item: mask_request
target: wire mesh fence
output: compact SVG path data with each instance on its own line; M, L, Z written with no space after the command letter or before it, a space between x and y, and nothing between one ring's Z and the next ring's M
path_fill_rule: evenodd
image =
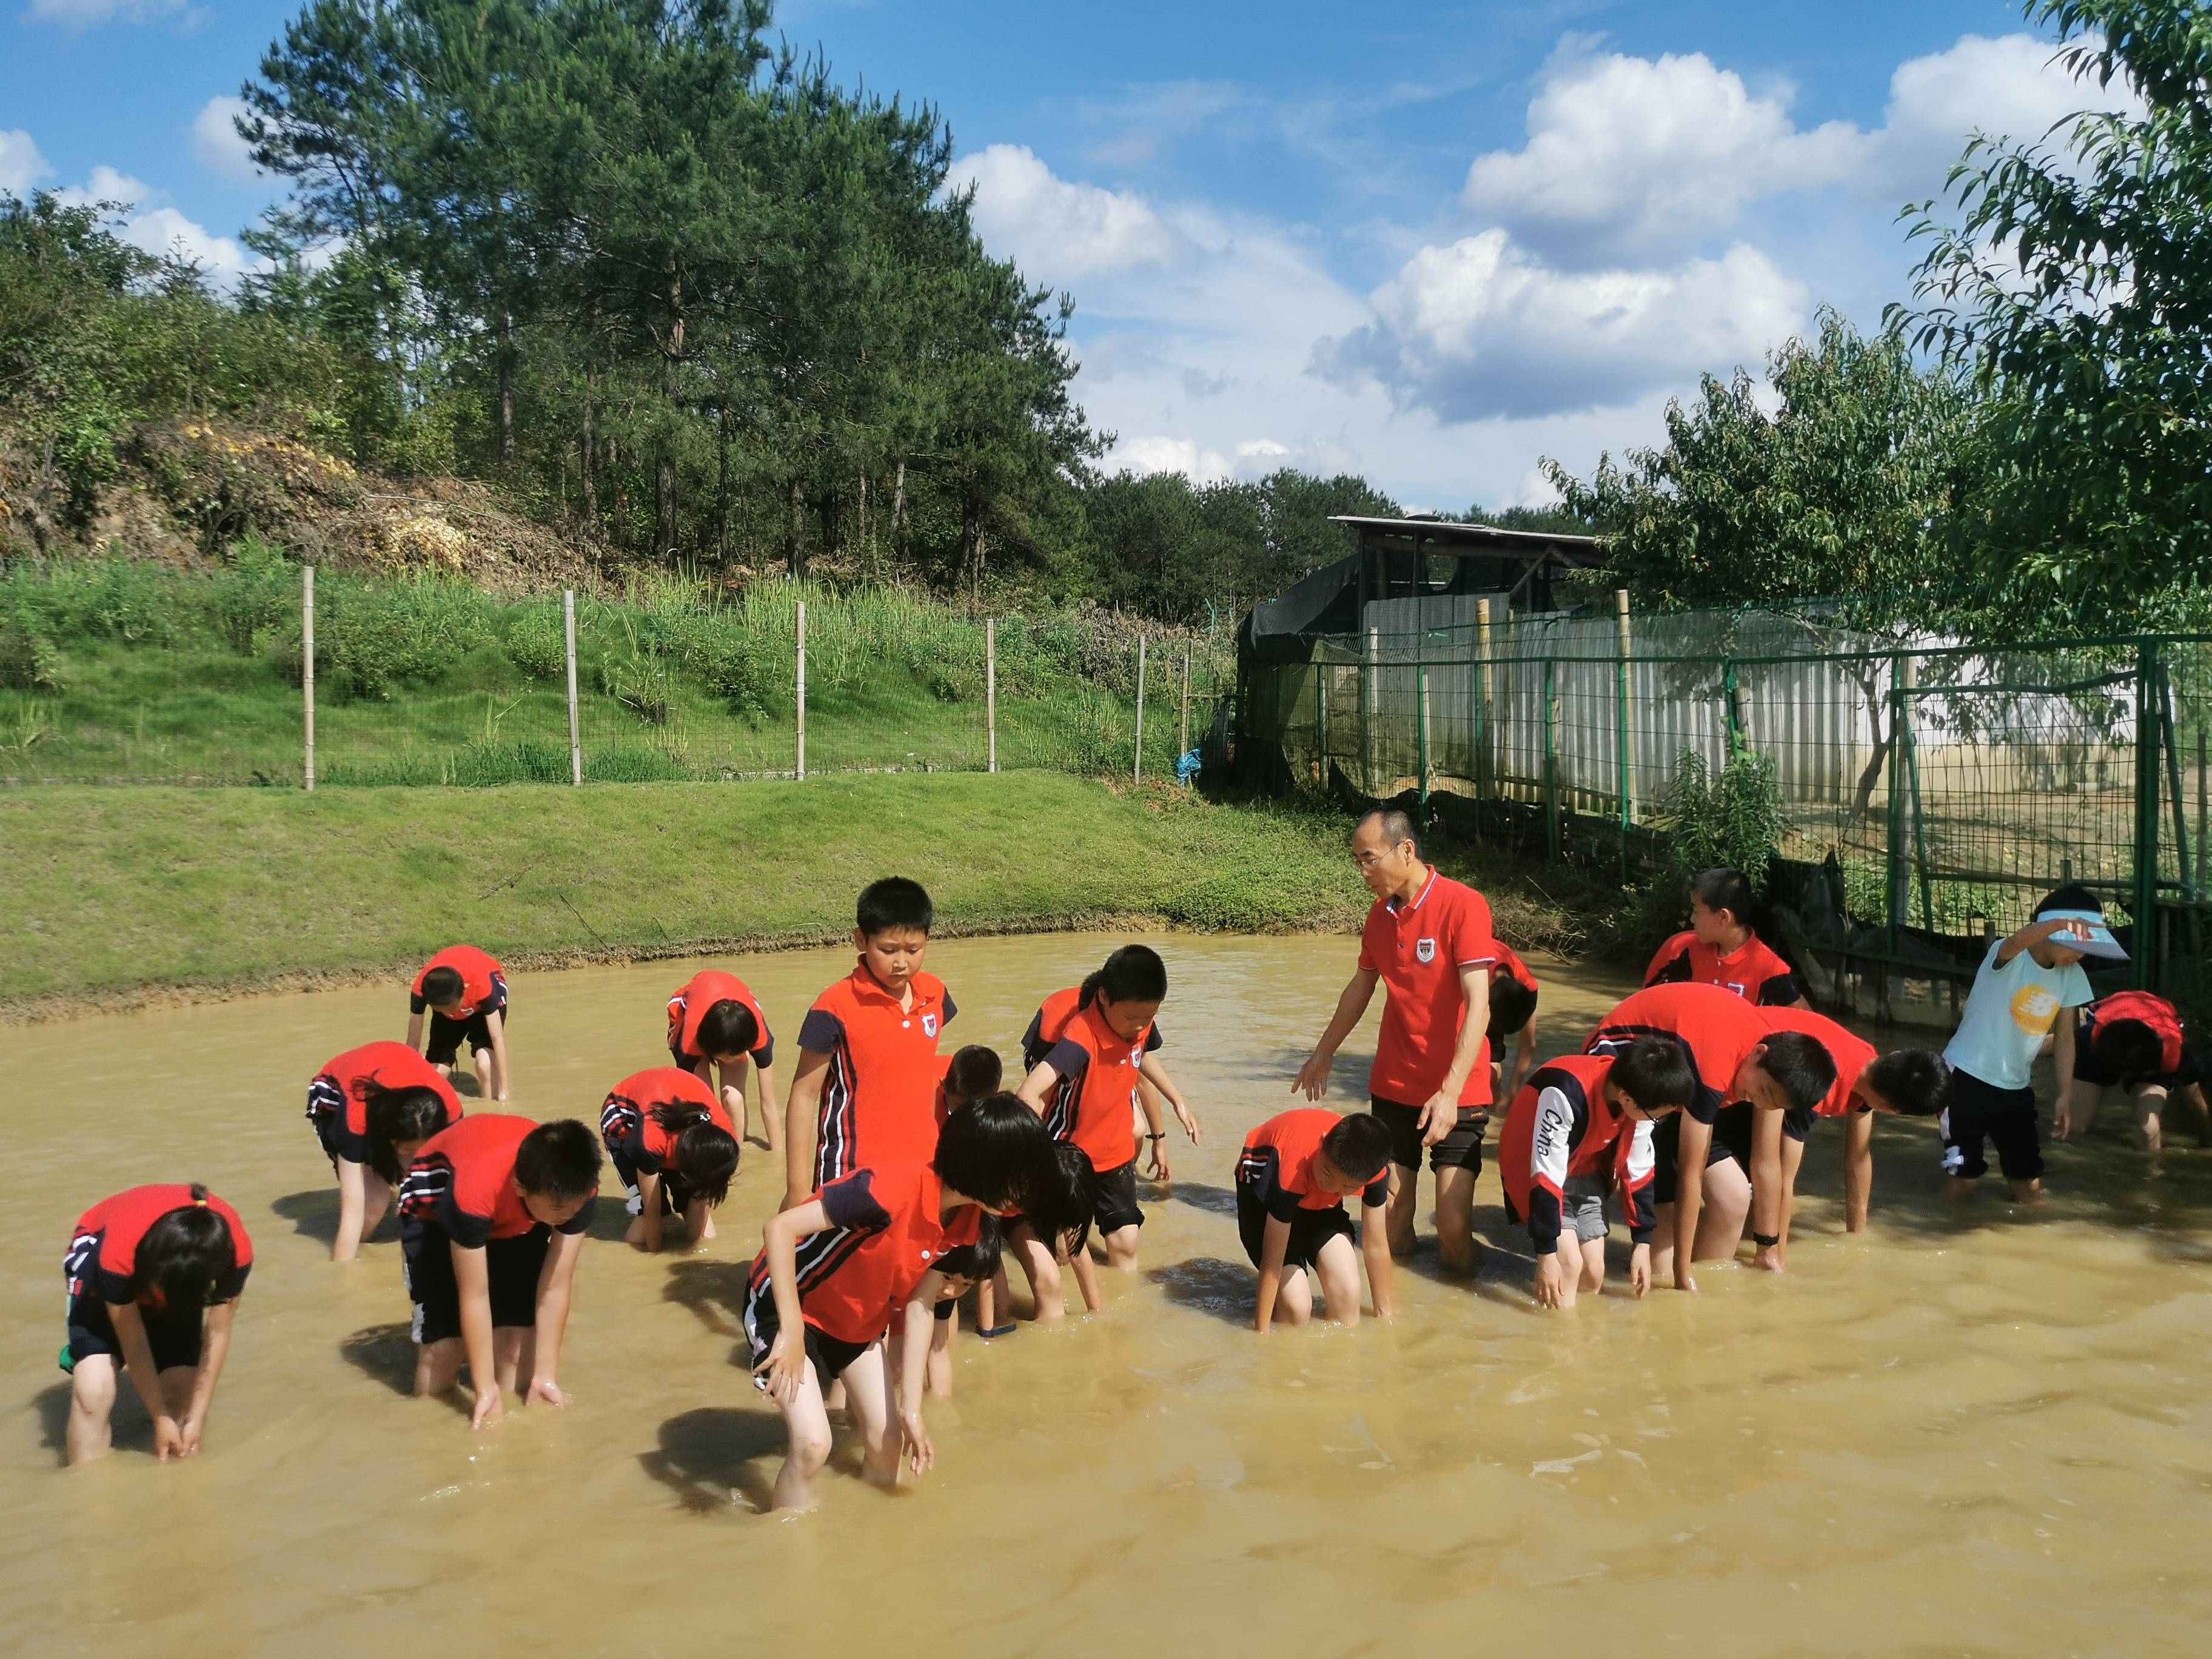
M1915 940L1973 939L2021 926L2044 892L2069 879L2091 886L2135 937L2143 983L2194 978L2211 911L2212 643L2196 636L2153 636L2005 648L1860 634L1779 616L1705 613L1647 618L1627 613L1490 623L1485 614L1416 629L1390 609L1443 602L1396 601L1372 605L1366 635L1316 641L1309 662L1247 664L1241 702L1240 767L1283 788L1417 804L1425 817L1629 882L1652 869L1686 756L1713 772L1752 750L1771 761L1790 829L1785 854L1827 870L1844 917L1862 927L1852 952L1876 962L1910 954Z
M637 580L619 596L574 595L573 626L562 594L502 599L453 580L322 575L319 583L272 556L208 572L179 572L121 559L20 563L0 569L0 781L286 785L329 787L745 780L823 774L1049 769L1166 780L1219 729L1234 672L1224 645L1094 611L980 617L895 588L836 592L769 581L730 595L680 579Z

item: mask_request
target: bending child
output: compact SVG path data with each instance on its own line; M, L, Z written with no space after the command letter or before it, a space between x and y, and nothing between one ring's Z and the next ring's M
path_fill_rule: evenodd
M1341 1116L1326 1108L1300 1108L1281 1113L1256 1127L1246 1137L1235 1176L1239 1237L1259 1275L1255 1329L1265 1335L1278 1317L1291 1326L1304 1325L1311 1318L1317 1279L1329 1318L1347 1327L1358 1324L1360 1315L1360 1267L1363 1258L1377 1318L1388 1321L1393 1314L1393 1266L1387 1231L1392 1145L1389 1128L1371 1113ZM1355 1254L1354 1228L1342 1200L1357 1192L1363 1201Z
M1537 1035L1535 1018L1540 987L1533 972L1509 946L1497 941L1498 960L1491 973L1486 1037L1491 1060L1493 1101L1510 1103L1515 1100L1534 1066ZM1515 1050L1509 1069L1504 1053L1510 1039Z
M508 1103L510 1081L506 1042L510 994L498 961L472 945L453 945L434 956L417 975L410 989L406 1046L422 1050L426 1059L450 1077L457 1064L460 1048L465 1041L472 1054L479 1090L499 1104ZM428 1026L427 1048L423 1045L426 1012Z
M423 1141L463 1118L462 1104L448 1077L404 1043L382 1040L345 1052L327 1063L309 1085L307 1115L338 1179L341 1212L330 1256L334 1262L356 1260L361 1245L374 1233L399 1184L403 1171Z
M2076 1045L2073 1086L2057 1100L2053 1138L2063 1140L2087 1133L2094 1123L2106 1089L2117 1085L2129 1096L2136 1117L2136 1140L2141 1149L2157 1153L2163 1146L2162 1119L2168 1100L2179 1099L2191 1110L2202 1140L2209 1127L2203 1056L2186 1036L2180 1011L2169 1000L2146 991L2118 992L2090 1006L2083 1019Z
M757 1000L742 981L726 973L708 969L697 974L672 997L667 1006L669 1048L673 1065L704 1080L711 1066L716 1075L721 1103L741 1137L750 1127L746 1085L749 1069L757 1072L763 1142L772 1155L781 1152L784 1125L775 1097L773 1037Z
M610 1158L629 1194L629 1207L633 1218L624 1241L651 1254L662 1247L665 1218L680 1218L685 1249L714 1236L712 1211L725 1201L742 1152L732 1115L701 1078L672 1066L641 1072L618 1083L603 1104L600 1134Z

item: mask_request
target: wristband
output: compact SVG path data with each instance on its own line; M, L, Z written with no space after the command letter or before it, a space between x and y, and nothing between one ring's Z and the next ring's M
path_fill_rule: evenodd
M1758 1233L1754 1231L1753 1235L1755 1244L1763 1249L1771 1249L1778 1246L1780 1240L1779 1235L1769 1235Z
M1145 1138L1149 1141L1158 1141L1164 1140L1166 1137L1164 1132L1154 1133L1148 1133Z

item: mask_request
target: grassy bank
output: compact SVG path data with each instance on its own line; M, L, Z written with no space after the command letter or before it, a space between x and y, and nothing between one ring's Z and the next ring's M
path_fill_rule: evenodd
M1210 805L1171 790L1130 795L1083 779L1039 773L811 779L805 783L320 791L46 787L0 792L0 858L10 890L0 915L0 1008L16 1018L140 999L293 984L411 965L441 945L466 937L514 963L826 940L848 930L856 888L877 874L908 872L927 884L949 927L982 930L1077 926L1132 916L1203 928L1257 930L1356 926L1367 898L1345 857L1342 823L1297 812Z

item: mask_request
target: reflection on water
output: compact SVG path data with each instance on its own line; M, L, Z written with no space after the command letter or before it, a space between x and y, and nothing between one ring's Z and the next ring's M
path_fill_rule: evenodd
M0 1625L11 1653L367 1655L465 1643L483 1652L723 1653L767 1638L860 1654L1326 1654L1521 1644L1683 1654L2203 1654L2211 1607L2198 1558L2211 1532L2212 1154L2185 1148L2148 1180L2115 1111L2091 1145L2052 1154L2053 1202L2026 1221L1990 1192L1962 1215L1938 1206L1932 1125L1881 1125L1873 1237L1842 1237L1834 1126L1816 1134L1789 1277L1704 1272L1704 1291L1540 1314L1486 1170L1477 1212L1499 1245L1472 1289L1413 1264L1395 1327L1248 1333L1252 1277L1237 1243L1228 1182L1242 1130L1276 1109L1352 963L1349 939L1170 939L1165 1056L1212 1133L1149 1205L1140 1271L1109 1280L1109 1312L958 1349L957 1395L932 1408L939 1470L893 1498L833 1479L820 1515L788 1523L755 1515L781 1455L781 1425L739 1370L741 1276L779 1182L756 1147L705 1254L647 1260L602 1239L586 1251L563 1370L571 1410L518 1414L477 1441L451 1407L405 1399L412 1359L390 1224L350 1268L325 1261L337 1198L301 1113L307 1078L335 1051L404 1029L403 986L94 1019L9 1033L19 1197L1 1217L5 1397L19 1404L0 1441ZM203 1457L156 1469L135 1410L119 1412L118 1455L63 1475L59 1252L86 1203L139 1180L205 1178L248 1218L258 1258ZM520 977L513 1031L517 1110L591 1118L611 1082L660 1056L663 1002L693 963ZM991 1040L1010 1058L1037 998L1096 964L1109 940L1066 937L944 942L932 954L962 1007L952 1041ZM805 1005L848 958L824 951L739 962L787 1046ZM1546 1051L1571 1046L1623 987L1547 975ZM1345 1058L1336 1104L1352 1103L1365 1062Z

